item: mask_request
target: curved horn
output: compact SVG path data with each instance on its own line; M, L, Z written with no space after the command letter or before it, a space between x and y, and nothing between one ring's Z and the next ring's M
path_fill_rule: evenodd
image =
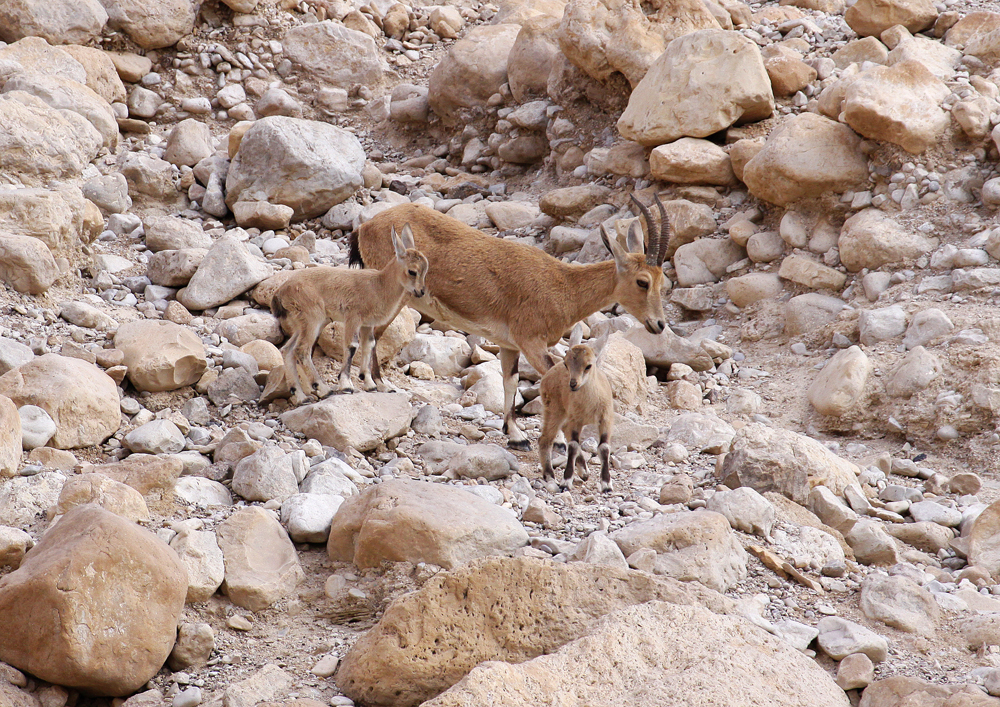
M630 193L630 198L634 204L638 207L640 213L646 224L646 231L649 241L646 248L646 260L648 264L655 265L655 259L659 249L659 239L653 228L654 223L650 211L642 202L638 200L634 193Z
M658 249L656 255L655 265L661 266L664 262L669 242L669 220L665 208L660 199L658 194L654 194L654 200L658 208L660 216L660 230L658 238Z

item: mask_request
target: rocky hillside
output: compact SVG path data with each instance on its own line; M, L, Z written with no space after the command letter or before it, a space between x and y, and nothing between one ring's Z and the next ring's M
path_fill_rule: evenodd
M448 5L369 0L2 0L0 21L0 707L372 706L703 705L922 707L1000 706L1000 426L1000 223L1000 10L975 0L788 0L745 3L738 0L459 0ZM670 226L663 302L670 328L655 337L619 306L585 317L583 339L608 341L602 366L615 395L611 494L599 492L597 439L583 441L590 479L558 494L543 485L537 452L511 452L502 429L503 382L496 344L402 310L376 349L392 392L352 393L291 406L270 299L292 271L348 263L348 234L383 211L411 202L574 264L609 260L600 228L624 238L637 217L630 196L647 205L660 197ZM522 358L515 406L536 451L542 416L538 373ZM335 324L322 332L314 362L332 385L344 334ZM539 287L522 263L508 262L510 272Z

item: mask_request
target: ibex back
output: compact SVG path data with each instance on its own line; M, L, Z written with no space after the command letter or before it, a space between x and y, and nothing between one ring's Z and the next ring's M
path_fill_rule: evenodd
M381 268L393 258L390 230L411 226L417 248L428 257L427 297L409 304L425 315L455 329L482 336L498 344L504 379L505 405L505 429L512 449L530 450L530 443L515 423L514 410L519 352L523 352L531 365L542 374L554 364L547 352L577 321L618 302L653 334L660 334L665 328L661 297L664 276L661 268L667 240L667 223L661 206L661 227L655 234L647 208L641 207L650 231L649 256L644 255L643 233L637 223L632 223L625 246L601 228L603 241L614 260L586 265L567 264L531 246L486 235L455 219L422 205L404 204L384 211L359 227L351 237L351 264ZM378 375L378 361L372 361L373 374Z
M380 386L370 375L369 361L376 360L373 328L388 325L400 310L409 295L418 298L424 295L428 263L426 257L415 248L410 228L403 226L401 238L391 229L392 258L379 270L362 271L324 266L296 271L278 289L272 298L271 309L290 338L283 348L285 374L290 386L293 404L301 404L310 393L321 399L332 391L322 382L312 360L313 348L324 326L330 321L344 321L342 367L338 378L340 391L351 392L350 369L356 349L352 339L359 334L361 381L365 390L373 390Z

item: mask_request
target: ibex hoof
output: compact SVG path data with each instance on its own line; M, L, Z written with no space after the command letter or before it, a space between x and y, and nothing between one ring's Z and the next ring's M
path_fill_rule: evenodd
M531 445L530 440L525 439L521 440L508 440L508 447L513 450L525 452L531 451Z
M567 445L562 442L557 442L553 444L553 453L558 456L566 456L567 452Z
M562 491L571 491L573 487L573 481L574 480L571 479L562 481L559 485Z
M613 489L611 482L605 482L601 481L601 491L604 493L612 493Z

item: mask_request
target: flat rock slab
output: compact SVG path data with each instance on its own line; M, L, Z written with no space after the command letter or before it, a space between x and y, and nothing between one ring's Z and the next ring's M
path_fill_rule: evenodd
M365 452L372 450L389 439L405 434L415 413L405 393L357 393L349 395L336 395L314 404L297 408L281 414L281 421L291 430L301 432L325 445L332 446L343 452L350 448Z

